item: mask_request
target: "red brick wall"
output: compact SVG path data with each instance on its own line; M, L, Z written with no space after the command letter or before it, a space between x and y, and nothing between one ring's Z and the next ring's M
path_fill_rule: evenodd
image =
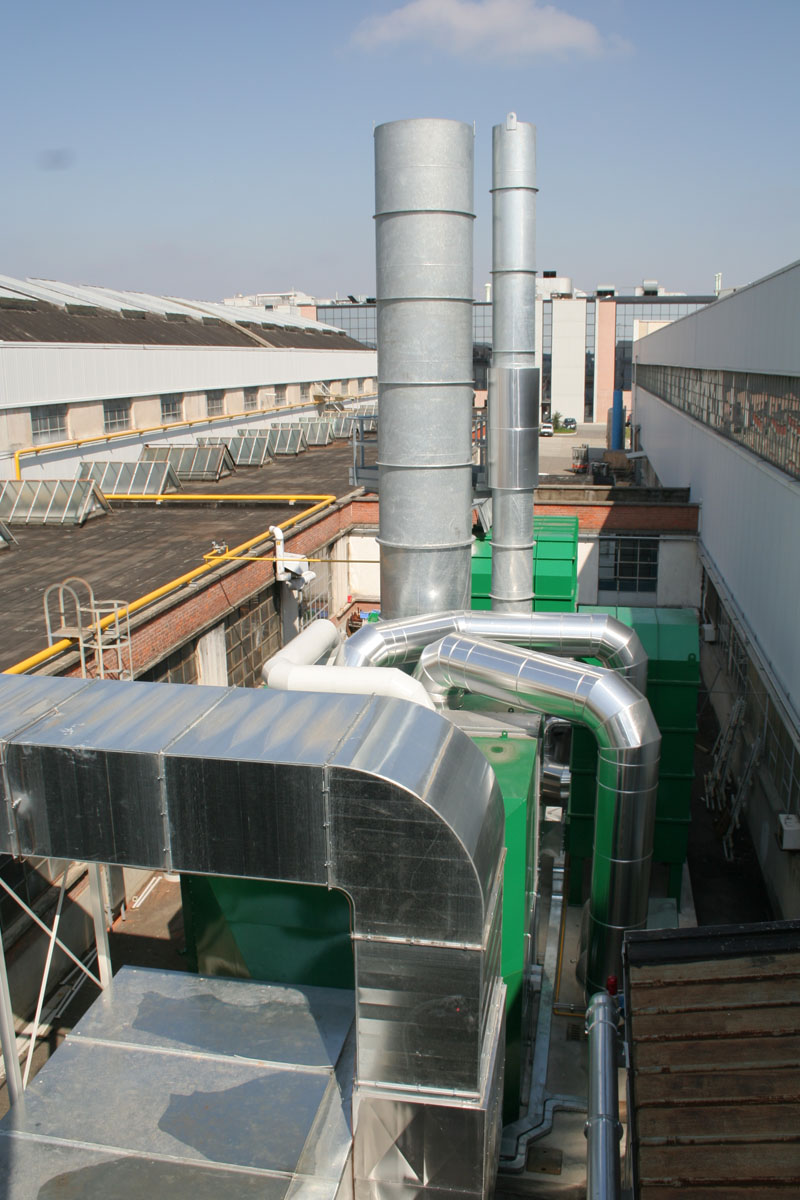
M168 597L153 608L151 617L132 631L133 674L140 673L161 660L185 642L222 621L229 613L266 588L274 580L275 568L274 562L254 561L227 571L223 576L195 590L183 586L172 601ZM580 531L589 533L624 531L634 533L697 533L698 506L674 503L629 504L628 503L537 503L536 512L541 515L578 515ZM356 526L378 526L378 497L365 497L335 506L296 532L287 531L286 550L312 557L322 546ZM65 673L73 675L80 674L79 663Z

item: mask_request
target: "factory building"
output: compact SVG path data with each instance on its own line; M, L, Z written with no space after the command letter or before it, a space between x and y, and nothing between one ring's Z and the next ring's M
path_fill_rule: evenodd
M7 976L18 987L19 946L0 956L0 1037L13 1107L0 1124L0 1169L15 1200L59 1191L386 1200L531 1194L606 1196L648 1197L795 1194L797 1185L797 1094L775 1087L775 1073L796 1063L799 922L727 932L696 930L685 852L693 817L702 616L707 690L718 692L706 653L726 653L718 671L758 672L764 722L793 705L796 654L760 628L756 583L781 557L754 544L747 577L742 506L758 497L761 478L735 468L727 495L702 470L715 453L695 431L711 396L719 400L706 432L728 452L788 482L760 516L777 524L785 559L796 522L797 454L776 448L798 411L789 324L771 326L763 356L735 342L759 321L760 305L680 298L699 310L642 341L633 476L608 486L539 479L541 407L586 417L588 343L608 350L603 386L625 380L626 326L670 320L650 299L628 323L613 295L579 297L556 275L535 298L535 129L511 113L493 131L493 277L485 457L477 463L472 279L473 127L447 120L395 121L375 129L376 337L381 355L315 324L303 337L340 339L303 384L378 382L377 495L347 488L350 445L311 444L299 459L271 456L204 480L167 448L177 486L104 495L91 474L92 513L68 501L56 530L37 501L4 525L7 615L0 680L0 851L46 879L55 938L69 873L58 886L57 859L86 874L87 924L96 937L96 998L49 1063L29 1081L53 944L24 1048ZM113 900L140 870L179 884L188 964L111 970ZM55 593L66 604L41 653L10 662L31 639L31 610L56 561L63 575L87 562L109 588L120 578L146 593L104 612L73 575ZM279 305L263 309L257 331L239 314L221 330L260 340L235 354L328 353L324 346L277 346ZM760 762L738 732L758 723L749 696L743 696L730 778ZM787 630L797 564L769 598L768 617ZM224 409L216 463L241 452L240 414ZM622 1060L629 1066L624 1165L617 1091ZM143 392L168 417L166 381ZM791 854L791 821L778 820L782 854ZM98 436L146 440L138 425ZM230 390L271 386L229 376ZM36 446L16 450L16 463L37 460ZM760 441L741 414L758 410ZM592 417L601 380L592 377Z
M93 456L131 458L132 448L145 440L186 441L207 433L234 433L282 410L314 405L314 396L361 396L374 392L376 354L341 332L307 318L221 304L211 304L49 281L0 278L0 478L15 476L14 454L25 452L25 477L74 477L77 460ZM70 442L57 452L44 452L42 446Z
M800 307L800 263L794 263L635 343L633 420L654 481L669 486L688 487L701 509L699 540L704 675L723 728L733 719L731 772L774 908L786 918L800 915L800 640L796 635L796 608L800 585L800 353L797 336Z
M558 413L579 423L592 422L606 424L616 390L623 391L623 403L630 408L632 352L633 342L641 333L697 311L717 299L714 294L694 295L667 292L657 281L647 280L628 295L610 285L599 286L592 295L575 288L572 279L546 269L536 283L535 318L536 355L540 366L540 398L542 418L547 419ZM367 345L376 345L377 332L375 300L317 303L317 319L345 330L350 336ZM480 399L485 395L492 350L492 302L484 299L473 304L473 368L475 387Z

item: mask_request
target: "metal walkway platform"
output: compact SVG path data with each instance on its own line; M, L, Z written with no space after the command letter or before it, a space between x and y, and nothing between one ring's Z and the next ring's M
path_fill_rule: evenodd
M169 1195L174 1200L228 1200L231 1196L272 1200L343 1200L352 1195L349 1166L351 1142L350 1104L354 1065L353 994L347 990L262 984L124 967L0 1124L0 1194L6 1200L141 1198Z

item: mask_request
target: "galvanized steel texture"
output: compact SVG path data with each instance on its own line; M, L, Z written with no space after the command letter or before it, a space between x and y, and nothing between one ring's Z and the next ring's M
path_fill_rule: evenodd
M382 609L389 617L467 605L469 590L471 512L473 129L459 122L427 119L392 122L375 129L377 311L380 413L378 464L382 499L380 521Z

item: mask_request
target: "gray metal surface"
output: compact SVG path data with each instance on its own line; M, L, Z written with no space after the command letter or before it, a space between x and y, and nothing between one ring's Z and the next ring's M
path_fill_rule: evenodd
M141 494L145 495L160 494L181 489L181 483L170 462L122 462L112 461L110 462L82 462L79 466L79 479L92 479L104 495L108 496L132 494Z
M188 446L168 445L145 445L140 449L140 462L169 462L179 479L216 481L236 468L226 444L209 446L193 445Z
M620 1141L622 1130L619 1119L618 1092L618 1007L616 999L605 993L597 993L591 1000L586 1013L586 1029L589 1045L589 1100L586 1126L587 1148L587 1200L619 1200L621 1192L620 1165Z
M617 619L606 614L590 613L538 613L516 614L466 610L443 612L403 619L365 624L340 646L338 662L351 666L393 666L417 661L423 648L449 633L457 633L511 643L554 655L570 657L599 657L604 664L625 676L638 691L645 693L647 682L647 656L636 632Z
M487 1056L494 1054L497 1031L490 1018L500 984L497 954L502 875L503 809L496 781L480 751L458 730L432 710L389 699L89 680L70 696L61 679L0 677L0 715L7 712L6 733L0 740L5 766L6 818L0 830L0 850L185 871L322 884L344 890L352 900L355 949L359 1096L379 1088L398 1105L461 1094L472 1113L483 1104ZM33 717L37 685L43 713L18 732L9 715L17 698Z
M380 523L382 611L389 617L412 615L436 609L467 606L469 596L471 528L472 281L473 129L454 121L422 119L387 123L375 129L377 312L380 414L378 459L381 498Z
M535 359L535 247L536 133L534 125L518 121L511 112L503 125L493 127L493 161L492 364L488 379L488 480L492 493L493 520L491 597L493 611L529 613L532 599L533 521L533 495L538 479L539 382Z
M334 439L330 420L301 419L301 426L308 445L329 445Z
M82 524L89 517L108 513L111 509L105 498L91 479L68 481L46 480L10 480L0 482L0 519L9 525L49 525Z
M353 994L335 989L282 987L124 967L26 1091L24 1103L13 1108L0 1125L0 1162L6 1161L8 1197L141 1196L151 1187L155 1196L218 1197L233 1195L279 1197L306 1194L335 1200L348 1165L351 1146L351 1097L354 1062Z
M609 975L621 976L621 950L624 931L646 926L661 737L647 700L625 679L607 670L476 639L448 635L423 651L415 672L433 694L460 689L585 724L599 743L595 833L593 853L586 982L589 992L603 988Z

